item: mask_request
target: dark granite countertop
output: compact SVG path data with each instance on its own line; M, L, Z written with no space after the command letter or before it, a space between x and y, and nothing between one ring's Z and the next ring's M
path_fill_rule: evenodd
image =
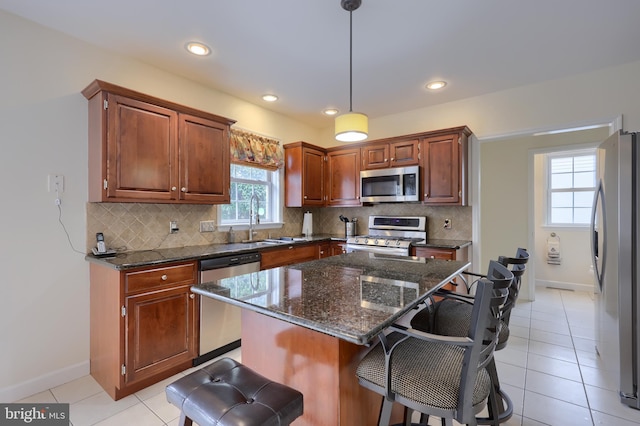
M427 239L426 242L420 243L414 243L413 245L416 247L442 248L449 249L460 249L469 246L472 242L468 240L460 240L438 239Z
M469 266L467 262L384 255L364 252L355 252L284 267L271 269L193 286L193 292L314 330L357 344L367 344L381 331L386 328L422 301L431 293Z
M84 259L118 270L124 270L133 268L157 265L182 261L199 260L246 252L253 252L279 246L281 244L265 244L258 242L250 243L217 244L148 250L117 253L114 257L97 257L91 254L87 255ZM283 242L281 245L294 244L302 244L311 242L328 241L332 240L339 241L347 241L344 236L328 234L320 234L307 237L295 237L295 240Z

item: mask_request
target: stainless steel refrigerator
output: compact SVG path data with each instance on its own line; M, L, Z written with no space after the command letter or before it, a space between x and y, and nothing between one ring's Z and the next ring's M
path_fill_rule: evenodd
M606 139L597 149L598 166L598 177L591 223L591 244L595 278L595 316L596 344L600 366L609 371L619 384L620 401L634 408L640 409L638 386L640 382L640 292L637 287L640 264L640 240L639 236L640 214L640 148L637 134L619 132Z

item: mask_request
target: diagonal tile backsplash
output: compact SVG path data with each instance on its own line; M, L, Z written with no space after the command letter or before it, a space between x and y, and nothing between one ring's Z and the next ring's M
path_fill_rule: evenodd
M108 248L130 251L225 243L227 238L227 232L199 232L200 221L217 220L217 205L159 204L132 203L87 203L87 252L95 245L95 233L103 232ZM351 219L358 218L357 234L366 234L369 215L401 215L406 216L423 215L427 217L428 229L428 238L445 239L472 240L472 208L452 206L425 206L415 203L399 203L345 208L333 207L308 209L304 208L284 208L283 225L282 229L264 230L259 231L257 238L266 238L270 235L275 236L297 236L301 232L303 212L308 211L313 212L313 230L315 234L327 234L344 235L344 224L337 218L341 214ZM179 233L169 234L169 223L172 219L178 221ZM236 240L246 239L249 232L236 230ZM452 220L452 229L443 229L444 218Z

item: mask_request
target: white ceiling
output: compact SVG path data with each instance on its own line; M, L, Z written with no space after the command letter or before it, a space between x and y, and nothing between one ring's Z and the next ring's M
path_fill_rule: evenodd
M363 0L362 6L353 13L353 110L377 117L640 60L640 0L452 0L439 2L423 0ZM345 113L349 108L349 13L342 9L338 0L0 0L0 8L91 43L137 59L318 127L331 126L333 119L322 115L323 108L334 107ZM191 40L203 41L213 49L208 57L195 57L185 52L184 45ZM448 81L448 86L440 92L428 93L424 86L427 82L441 79ZM263 103L261 94L276 93L281 99L273 104Z

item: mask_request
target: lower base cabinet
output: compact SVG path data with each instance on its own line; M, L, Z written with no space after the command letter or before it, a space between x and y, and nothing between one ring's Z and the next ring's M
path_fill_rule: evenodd
M190 291L190 287L197 282L197 262L188 262L124 271L119 271L95 264L90 265L91 292L90 297L90 373L113 399L117 400L186 369L190 367L198 352L198 337L199 297Z
M415 256L436 259L448 260L467 261L468 259L468 247L464 247L459 249L439 248L429 247L412 247L410 255ZM456 287L458 287L462 284L457 280L461 279L457 277L454 281L459 283L457 285L453 283L445 285L444 289L452 291L457 291ZM464 285L462 285L461 289L464 289Z

